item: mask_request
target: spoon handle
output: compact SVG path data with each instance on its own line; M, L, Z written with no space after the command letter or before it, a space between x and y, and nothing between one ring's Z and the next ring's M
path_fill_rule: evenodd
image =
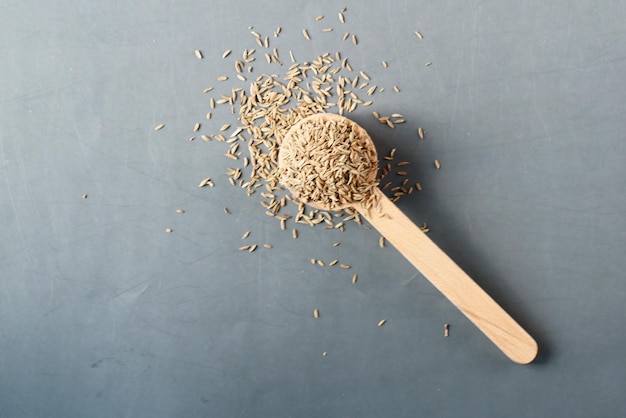
M377 188L382 210L360 210L362 215L409 261L445 296L465 315L506 355L513 361L520 364L529 364L536 356L538 348L534 339L451 259L432 241L392 202Z

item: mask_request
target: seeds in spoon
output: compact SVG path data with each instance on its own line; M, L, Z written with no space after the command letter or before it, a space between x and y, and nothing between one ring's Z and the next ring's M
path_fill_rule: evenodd
M378 164L375 149L369 144L369 140L355 123L345 118L324 120L317 117L304 121L291 131L291 142L282 144L281 153L284 163L279 171L281 182L291 190L294 196L305 202L315 202L327 208L332 209L359 202L367 207L371 207L375 199L374 191L378 183L370 178L371 174L376 172Z

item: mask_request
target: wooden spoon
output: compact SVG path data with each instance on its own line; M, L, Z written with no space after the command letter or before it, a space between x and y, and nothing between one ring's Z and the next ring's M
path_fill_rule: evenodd
M337 210L347 207L355 208L374 227L444 295L486 335L501 351L513 361L520 364L527 364L533 361L537 355L538 347L534 339L514 320L451 259L435 244L403 213L382 192L377 186L372 189L379 202L376 209L366 209L362 202L352 202L342 205L331 205L320 202L305 202L316 208L327 210ZM372 140L364 129L352 121L339 115L325 113L307 117L293 126L282 140L279 156L279 169L284 173L287 164L293 164L293 159L285 157L291 152L295 135L304 123L333 121L350 125L353 131L367 140L363 152L376 157L376 150ZM367 173L366 180L375 183L376 172L375 168L372 173ZM298 192L294 186L289 189L298 198ZM311 161L298 161L299 168Z

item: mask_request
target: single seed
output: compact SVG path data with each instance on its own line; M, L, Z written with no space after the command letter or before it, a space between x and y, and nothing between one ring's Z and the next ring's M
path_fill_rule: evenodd
M296 229L292 229L292 237L293 239L297 239L298 237L298 231Z
M323 19L325 17L322 15L318 16L314 19L317 21L319 21Z
M88 197L88 195L87 194L83 194L82 197L82 199L87 199Z
M317 261L317 260L313 258L311 259L310 260L311 264L315 265Z
M188 139L189 141L190 142L196 139L195 138L193 135L192 137L191 137Z
M352 282L353 284L357 283L358 277L357 273L356 275L355 273L352 277Z
M176 213L183 214L185 213L185 210L181 209L177 209L176 212Z
M230 128L230 124L225 124L220 127L220 131L224 131Z
M424 65L427 67L433 64L431 63L433 62L426 62Z
M350 34L349 32L346 32L342 38L343 41L347 40L349 38Z
M207 185L211 182L211 178L206 178L200 182L198 186L199 187L201 188L206 186Z
M398 86L394 85L393 88L395 92L400 92L400 90Z
M200 129L201 125L200 123L196 123L194 126L193 131L196 132Z
M381 320L378 324L378 328L379 327L383 326L386 322L386 319Z
M246 245L246 246L239 247L239 250L242 251L246 251L250 249L250 246Z
M322 32L331 32L334 30L331 28L326 28L322 29Z
M445 324L444 325L444 337L448 337L449 335L449 324L447 323Z
M317 260L317 264L322 267L325 267L325 263L321 260Z
M221 76L217 78L217 81L224 81L228 80L228 77L226 76Z
M418 31L415 31L415 35L420 39L423 39L423 35Z
M232 51L229 49L230 50L226 50L222 55L222 58L225 58L230 55Z
M195 50L194 52L196 57L199 59L202 59L203 57L203 55L201 51L199 50Z
M270 244L267 243L262 246L267 249L271 249L274 247Z
M423 128L419 127L418 130L418 134L420 138L420 139L424 139L425 137L425 132Z
M156 131L161 130L164 126L164 124L160 124L158 125L153 129Z
M382 65L384 68L388 68L388 64L387 62L383 60L382 62L381 60Z
M338 17L341 23L345 23L345 18L342 12L339 12L338 15Z
M250 252L250 253L255 251L257 247L257 245L255 244L253 245L252 245L248 251Z
M319 318L320 314L318 309L314 309L313 315L315 319Z
M237 78L241 81L246 81L246 79L243 75L239 74L237 74Z
M249 237L250 233L250 231L247 231L242 235L242 239L244 239L248 237Z
M437 159L434 160L434 165L436 169L440 169L441 168L441 164L439 160Z
M168 228L165 229L165 232L168 233L174 232L173 231L173 229L168 227Z
M338 260L336 259L334 260L332 260L329 264L329 266L333 266L338 263Z
M355 46L356 45L358 44L358 40L356 36L357 35L352 35L352 42Z
M212 114L211 112L207 112L206 117L207 121L208 120L212 118Z
M326 357L327 356L327 352L323 352L322 355L322 356Z
M226 207L224 207L224 213L228 215L230 215L232 212Z
M385 239L382 235L379 239L379 247L382 248L385 246Z
M311 39L309 34L307 30L308 29L303 29L302 32L304 37L308 40L310 40Z
M333 243L333 247L336 247L340 245L342 243L338 242L334 242L336 243Z
M213 90L213 87L208 87L204 89L203 92L203 93L207 93Z
M346 264L340 264L340 267L344 269L350 269L351 267L350 265Z

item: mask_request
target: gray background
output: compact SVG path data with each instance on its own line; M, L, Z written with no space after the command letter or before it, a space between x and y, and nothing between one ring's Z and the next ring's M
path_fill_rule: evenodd
M626 2L486 1L311 2L227 1L4 1L0 8L0 222L0 417L64 416L369 417L437 416L616 417L625 410L626 357L624 353L626 141ZM230 186L224 172L235 163L225 158L223 144L188 140L195 122L204 122L200 133L215 133L221 124L237 122L226 107L216 111L211 122L204 120L209 98L200 91L211 84L224 91L239 85L231 65L244 48L256 47L248 27L268 36L287 65L289 48L299 61L313 60L319 53L341 51L356 70L366 70L385 91L352 117L371 132L381 155L396 147L401 158L412 161L408 175L425 189L398 202L411 219L432 229L429 235L538 340L541 355L526 367L512 363L392 248L378 249L378 233L351 224L344 233L300 226L298 241L264 214L258 199ZM371 118L370 111L403 113L408 122L391 131ZM237 251L243 231L252 230L247 244L271 242L275 248L250 254ZM352 270L310 266L310 257L352 263ZM270 71L283 75L286 67L266 66L259 51L254 74ZM340 40L345 30L358 35L358 46ZM210 175L217 187L198 189L197 183ZM347 5L346 24L338 22L337 11ZM417 126L427 129L426 141L417 140ZM220 86L214 79L223 73L232 77ZM278 24L284 28L279 39L270 36ZM450 323L450 337L443 338L443 323ZM196 60L193 50L202 49L206 59ZM313 40L304 40L301 29L308 28ZM220 59L225 49L234 49L231 58ZM439 172L432 165L436 157L443 163ZM350 283L352 273L360 274L356 286Z

